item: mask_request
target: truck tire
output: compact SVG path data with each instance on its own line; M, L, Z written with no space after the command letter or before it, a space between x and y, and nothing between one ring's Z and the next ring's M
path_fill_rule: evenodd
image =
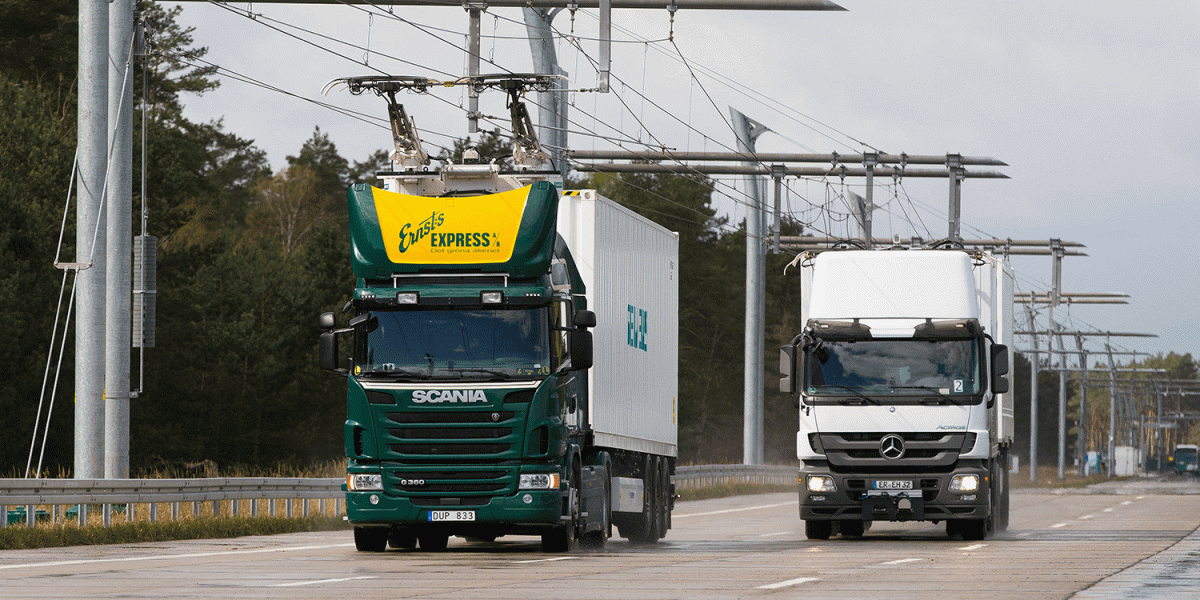
M427 551L438 552L446 550L448 543L448 534L429 533L417 535L421 549Z
M952 537L956 534L960 536L966 541L978 541L983 540L987 537L988 529L988 519L965 519L961 520L947 520L947 532L948 536Z
M864 522L861 520L844 520L839 523L841 535L848 538L852 537L856 538L861 537L865 534L866 528Z
M555 527L541 535L542 548L544 552L555 553L570 552L574 547L577 537L577 532L580 522L580 502L581 498L579 488L582 478L578 463L574 463L572 468L571 479L568 483L568 494L566 511L571 516L568 522Z
M397 531L393 530L388 534L387 543L391 548L398 549L413 549L417 547L417 539L414 534L402 531Z
M1007 452L1002 452L998 457L994 475L994 479L998 492L993 504L995 513L993 519L995 532L1002 532L1007 530L1009 525L1009 510L1010 474L1008 470L1009 462Z
M828 540L832 534L832 521L825 521L805 520L805 534L807 539L814 540Z
M644 461L643 482L643 510L641 514L630 516L626 525L619 528L621 535L634 543L645 544L654 543L659 539L657 535L658 529L658 495L659 479L657 475L657 462L653 456L647 455Z
M363 552L383 552L387 546L390 530L385 528L354 527L354 537L356 549Z

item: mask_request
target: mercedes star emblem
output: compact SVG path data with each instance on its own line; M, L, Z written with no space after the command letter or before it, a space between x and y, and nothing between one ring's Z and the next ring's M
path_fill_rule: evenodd
M880 443L880 455L885 458L891 460L900 459L905 453L905 446L903 438L896 434L890 434L883 437Z

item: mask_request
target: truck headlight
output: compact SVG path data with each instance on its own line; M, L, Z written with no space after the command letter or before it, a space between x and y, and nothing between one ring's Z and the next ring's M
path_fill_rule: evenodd
M807 488L809 492L831 492L836 491L836 486L833 477L816 475L810 475L807 480Z
M372 490L376 491L383 490L382 476L379 474L349 474L347 477L347 489L351 491L361 491Z
M953 492L971 492L979 489L980 480L978 475L956 475L951 480L949 484L949 490Z
M536 490L551 489L558 489L559 485L559 474L520 474L519 489L525 490L530 489Z

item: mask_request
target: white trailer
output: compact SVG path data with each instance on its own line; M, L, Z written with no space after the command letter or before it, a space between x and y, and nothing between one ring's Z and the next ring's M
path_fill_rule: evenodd
M591 190L565 191L559 205L558 231L568 246L586 290L587 307L596 314L597 325L594 329L594 364L588 375L590 405L586 412L595 446L609 453L613 461L612 500L615 522L623 536L638 539L661 538L669 528L673 489L670 479L677 458L678 404L678 235ZM648 521L653 532L635 533Z

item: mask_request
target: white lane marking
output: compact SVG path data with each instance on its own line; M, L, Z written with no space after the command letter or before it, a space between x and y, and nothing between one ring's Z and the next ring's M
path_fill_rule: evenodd
M197 553L158 555L119 558L85 559L36 563L25 563L0 565L0 569L34 568L104 563L135 562L143 561L209 557L218 556L232 556L278 552L284 552L349 547L355 545L351 543L314 546L302 546L256 549L252 550L235 550Z
M756 589L779 589L813 581L817 581L820 579L816 577L806 577L802 578L798 578L767 585L760 586Z
M1094 518L1094 515L1085 515L1078 518L1081 520L1085 520Z
M715 511L677 515L672 515L672 519L686 518L691 517L716 515L755 510L773 508L798 504L798 501L766 505L762 505L742 508Z
M378 576L358 576L360 577L355 577L331 579L308 581L297 582L273 585L272 587L290 587L311 585L329 583L337 583L356 580L373 579Z
M970 551L980 549L987 546L989 544L975 544L967 547L959 548L959 550L964 551Z
M519 561L515 561L514 564L526 564L537 563L550 562L570 560L575 560L575 557L557 557L553 558L543 559L538 559Z
M919 558L908 558L906 559L901 559L880 563L882 565L895 565L913 562L918 562L924 560Z
M1145 498L1145 496L1138 496L1137 495L1136 500L1141 500Z
M1115 509L1111 508L1102 509L1104 510L1102 511L1108 513L1113 511Z
M1132 504L1132 501L1125 501L1120 504L1123 506Z
M786 532L778 532L774 533L762 534L756 537L771 537L775 536L786 535L792 532L790 532L784 531Z
M1025 533L1018 534L1018 537L1026 537L1030 535L1031 534L1027 532Z
M1069 524L1067 523L1061 523L1053 525L1052 524L1051 528L1060 528L1065 527Z

